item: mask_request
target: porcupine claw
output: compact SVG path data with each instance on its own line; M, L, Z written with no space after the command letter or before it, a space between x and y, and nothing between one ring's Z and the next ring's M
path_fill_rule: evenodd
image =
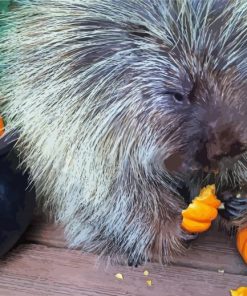
M227 220L238 219L242 218L245 213L247 213L247 199L246 197L242 197L238 198L236 196L232 195L231 197L227 199L224 203L224 209L219 209L219 214Z
M128 266L132 266L131 267L133 266L137 268L139 266L143 265L144 263L144 258L140 258L137 260L131 259L131 257L128 261Z

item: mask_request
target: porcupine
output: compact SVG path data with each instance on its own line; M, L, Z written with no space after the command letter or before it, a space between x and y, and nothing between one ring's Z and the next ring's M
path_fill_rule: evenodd
M154 259L163 263L170 262L175 255L185 250L186 243L195 237L181 230L181 212L202 186L210 181L216 182L218 192L227 192L231 198L226 201L226 209L221 212L221 219L228 225L243 225L247 222L245 200L236 198L234 192L247 180L245 151L247 147L246 117L247 111L246 89L247 61L247 1L210 0L206 1L128 0L31 0L18 3L10 13L4 16L5 34L1 37L0 48L3 55L3 73L1 81L1 111L8 122L8 129L18 131L19 137L16 147L25 168L30 171L40 204L65 226L65 234L71 247L75 247L135 265ZM188 188L189 196L188 200L184 198L181 187Z

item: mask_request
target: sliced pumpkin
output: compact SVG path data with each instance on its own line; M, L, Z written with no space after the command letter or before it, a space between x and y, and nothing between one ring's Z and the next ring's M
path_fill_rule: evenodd
M247 228L242 228L244 229L239 229L237 233L237 248L245 263L247 263Z
M3 135L5 131L3 118L0 116L0 136L2 136Z
M200 194L192 202L188 207L188 208L182 211L183 220L181 225L183 229L191 233L198 233L203 232L209 229L212 221L216 218L218 214L218 210L217 210L221 203L217 198L215 194L215 185L208 185L200 191Z
M205 231L209 229L211 225L211 222L201 222L193 220L187 218L183 218L182 228L187 231L193 233L200 233Z
M231 296L247 296L247 287L241 287L236 290L231 290Z
M215 192L216 192L215 187L215 185L208 185L200 191L200 193L198 197L196 197L197 200L202 202L212 207L217 208L219 207L221 203L220 200L217 199Z
M200 222L208 222L214 220L217 216L218 212L215 208L195 199L189 206L187 209L182 211L182 213L183 217L194 220L195 219Z

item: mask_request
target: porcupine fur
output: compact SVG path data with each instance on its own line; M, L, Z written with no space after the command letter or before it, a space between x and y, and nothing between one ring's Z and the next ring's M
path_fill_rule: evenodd
M187 206L178 189L180 182L186 182L194 195L212 174L193 173L188 175L168 171L164 161L180 150L190 161L207 122L207 116L214 114L221 119L222 126L229 121L240 138L242 143L247 144L245 129L247 56L246 50L247 30L247 1L209 1L141 0L31 0L23 3L16 1L17 5L10 13L3 16L5 34L0 38L0 50L3 54L3 73L1 81L1 110L8 123L8 130L19 130L20 136L16 148L19 152L24 166L30 171L40 204L55 217L56 221L65 225L65 232L70 246L113 258L134 263L156 258L162 263L170 261L174 255L184 251L185 242L194 237L181 230L181 210ZM234 166L232 170L222 170L216 181L218 187L228 184L239 184L247 179L244 155Z

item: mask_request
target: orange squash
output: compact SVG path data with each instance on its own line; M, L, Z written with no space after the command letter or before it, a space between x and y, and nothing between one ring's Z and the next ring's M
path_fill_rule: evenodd
M247 263L247 228L242 228L244 229L239 229L237 233L237 248L245 263Z
M217 198L215 194L215 185L208 185L200 191L199 196L194 199L187 209L183 210L182 213L183 220L181 225L183 229L191 233L200 233L205 231L209 229L212 221L216 218L218 214L218 210L217 210L221 203Z
M247 296L247 287L241 287L236 290L231 290L231 296Z
M198 233L206 231L210 228L211 224L211 222L200 222L193 220L185 218L183 218L182 227L185 230L192 233Z
M215 185L209 185L201 189L199 196L196 198L197 200L206 204L212 207L217 208L221 205L221 201L217 199L216 194L216 192Z
M4 122L2 117L0 115L0 136L2 136L3 135L5 131L4 126Z

